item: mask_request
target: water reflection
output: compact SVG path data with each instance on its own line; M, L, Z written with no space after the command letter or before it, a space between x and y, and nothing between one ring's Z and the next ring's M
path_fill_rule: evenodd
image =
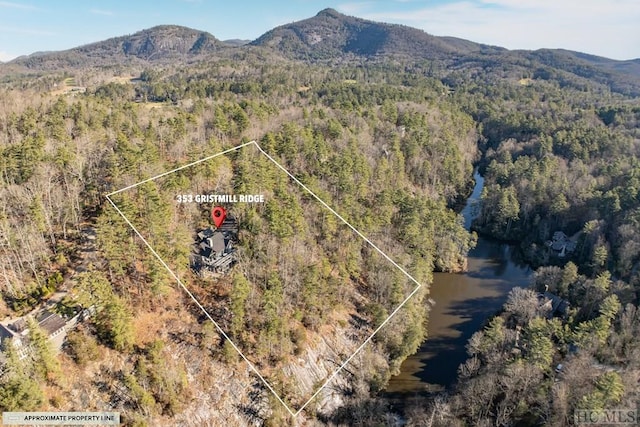
M466 343L473 333L482 327L487 318L499 310L505 301L509 290L516 286L527 286L532 271L517 260L514 248L508 245L479 237L477 246L469 253L468 272L463 274L435 273L430 295L436 304L430 313L428 332L428 338L415 355L409 357L402 365L400 374L390 380L387 390L389 397L398 397L416 394L429 390L450 386L456 379L458 366L466 359ZM476 173L476 185L470 199L462 212L465 217L468 228L473 211L470 207L474 200L478 200L482 190L483 180Z

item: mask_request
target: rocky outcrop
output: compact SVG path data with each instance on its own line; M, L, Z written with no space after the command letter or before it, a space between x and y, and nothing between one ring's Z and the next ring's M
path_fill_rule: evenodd
M305 351L294 360L284 366L283 370L289 384L294 388L290 394L290 400L296 404L296 410L308 400L342 365L358 348L367 338L372 331L367 328L360 330L357 334L353 334L353 328L335 325L318 334ZM317 412L330 413L344 403L345 390L350 389L348 373L340 370L319 393L314 402L314 407Z

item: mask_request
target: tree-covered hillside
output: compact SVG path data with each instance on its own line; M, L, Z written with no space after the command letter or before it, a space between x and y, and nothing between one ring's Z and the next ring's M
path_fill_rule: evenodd
M13 89L4 92L7 108L3 116L2 170L4 206L3 222L3 311L12 318L30 311L57 291L69 291L56 307L61 313L76 306L98 308L98 314L79 326L60 357L71 357L76 363L63 365L61 374L47 377L38 387L42 408L50 408L52 398L61 409L73 405L72 387L88 387L92 380L86 368L100 369L119 364L100 376L115 388L129 391L118 407L135 418L157 419L189 410L189 394L208 390L189 381L165 378L150 379L148 369L164 371L169 352L188 353L169 363L190 378L205 374L195 370L194 357L209 361L215 370L238 363L229 348L181 292L169 275L104 198L107 193L254 138L269 153L360 230L410 270L426 286L433 269L456 271L464 267L465 253L473 242L457 214L449 208L468 188L476 149L477 133L472 118L448 101L442 85L433 79L400 74L396 68L347 68L337 71L289 63L261 67L260 74L241 64L228 79L231 62L170 71L146 70L135 83L108 83L89 88L85 94L68 97L34 93L26 103ZM371 328L382 322L407 293L380 287L394 278L354 239L328 216L315 231L322 212L287 188L287 184L259 172L239 157L230 162L232 186L259 187L283 200L290 197L293 218L301 222L289 231L269 215L269 203L261 211L238 211L244 237L245 273L233 273L229 300L234 311L229 327L252 356L265 357L284 367L298 354L317 347L321 335L314 332L328 319L351 307L343 298L357 290L370 300L358 310ZM223 180L221 165L215 162L201 175L175 174L159 186L144 184L132 200L114 198L135 224L140 224L159 253L169 253L183 271L188 269L188 246L197 230L172 213L176 189ZM362 356L376 359L361 374L362 387L348 379L345 386L359 393L380 390L391 372L423 340L427 306L422 292L382 330ZM249 286L264 286L262 298L242 301L242 281L249 279ZM92 229L97 237L90 258L81 248ZM112 388L91 400L96 410L115 393ZM266 262L265 266L290 265L273 276L257 267ZM81 352L95 346L104 358L86 359ZM276 335L266 338L267 348L252 344L266 330ZM260 416L275 417L283 409L273 404ZM274 297L278 311L257 315L261 306L271 306ZM200 293L206 303L215 289L204 286ZM192 348L177 336L188 328ZM302 306L291 299L301 285ZM302 256L296 245L306 246L310 257ZM85 372L68 381L70 370ZM294 237L304 229L306 238Z
M634 65L563 51L513 52L344 16L328 10L309 20L275 29L250 46L230 47L205 34L178 27L164 27L59 54L32 57L1 66L0 115L0 305L3 368L0 374L0 407L4 410L112 410L122 412L125 425L386 425L399 414L410 425L567 425L575 409L622 407L638 399L639 357L637 339L640 292L640 153L638 83ZM475 238L456 211L471 189L474 166L486 178L480 213L472 228L486 237L516 243L526 261L538 269L530 289L514 289L505 306L468 344L469 360L461 366L457 385L443 394L428 394L399 410L381 396L389 377L425 338L429 309L428 290L433 271L462 272ZM198 306L206 308L289 403L300 404L290 390L314 391L367 334L384 321L408 293L412 285L348 228L266 159L242 150L118 194L112 199L197 298L195 303L106 199L107 194L251 140L424 285L296 419L290 416ZM237 205L230 211L238 220L237 263L226 277L203 281L188 266L198 232L209 225L210 206L176 206L176 195L185 189L197 194L217 191L260 192L268 196L265 205ZM47 337L57 331L44 317L71 324L58 354Z

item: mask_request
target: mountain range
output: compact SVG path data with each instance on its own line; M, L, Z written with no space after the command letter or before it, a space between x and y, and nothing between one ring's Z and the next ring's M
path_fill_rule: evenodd
M369 57L402 56L430 59L447 59L453 56L474 53L494 53L506 50L451 37L438 37L430 35L421 30L401 25L381 23L344 15L332 9L325 9L312 18L281 26L269 31L254 41L252 45L274 48L290 57L298 59L328 59L348 55Z
M42 52L22 57L0 65L0 74L48 71L133 64L142 65L148 64L198 61L231 55L239 49L266 51L287 59L314 62L382 61L391 59L405 61L430 61L445 75L454 70L472 73L499 71L504 74L577 81L585 80L609 87L612 91L634 96L640 95L640 59L620 61L562 49L542 49L534 51L509 50L452 37L438 37L408 26L375 22L342 14L332 9L324 9L311 18L274 28L250 43L240 40L221 41L209 33L179 26L158 26L129 35L114 38L59 52Z

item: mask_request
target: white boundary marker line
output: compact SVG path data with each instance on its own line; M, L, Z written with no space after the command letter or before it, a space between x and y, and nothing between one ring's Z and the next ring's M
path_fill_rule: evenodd
M190 163L174 169L144 180L108 194L105 196L108 197L130 189L145 183L170 174L206 161L211 159L228 153L234 151L251 144L258 144L254 141L251 141L240 145L233 148L228 149L222 152L204 158Z
M405 270L326 203L260 147L257 142L254 140L216 154L163 173L110 193L105 196L110 203L154 255L207 317L216 327L253 371L293 417L299 415L311 402L337 375L373 338L408 301L423 286ZM394 266L398 269L411 281L416 284L415 288L353 353L336 369L301 407L294 413L268 382L229 337L226 333L212 317L147 241L117 206L110 197L111 196L133 188L144 183L149 182L172 173L242 148L252 144L256 145L257 149L295 182L352 230Z
M283 171L294 181L351 229L360 237L370 245L417 286L414 289L402 302L374 331L354 352L351 356L344 361L337 370L336 369L311 397L295 414L297 416L324 388L328 383L334 379L337 375L361 350L364 346L370 342L373 338L422 286L419 282L358 230L333 209L286 169L281 165L267 153L254 141L257 148L261 152L279 168Z
M228 336L225 332L200 303L159 255L135 227L126 217L111 199L109 196L106 196L111 204L149 249L153 254L162 264L202 311L213 323L220 332L230 343L254 372L274 395L295 418L296 414L289 407L279 396L275 390L271 386L248 359L246 358L242 352Z
M355 232L355 233L369 244L413 282L418 286L422 285L416 280L399 265L394 261L373 243L340 215L299 180L262 149L255 141L253 141L258 149L270 160L283 171L292 179L325 207L345 224Z

